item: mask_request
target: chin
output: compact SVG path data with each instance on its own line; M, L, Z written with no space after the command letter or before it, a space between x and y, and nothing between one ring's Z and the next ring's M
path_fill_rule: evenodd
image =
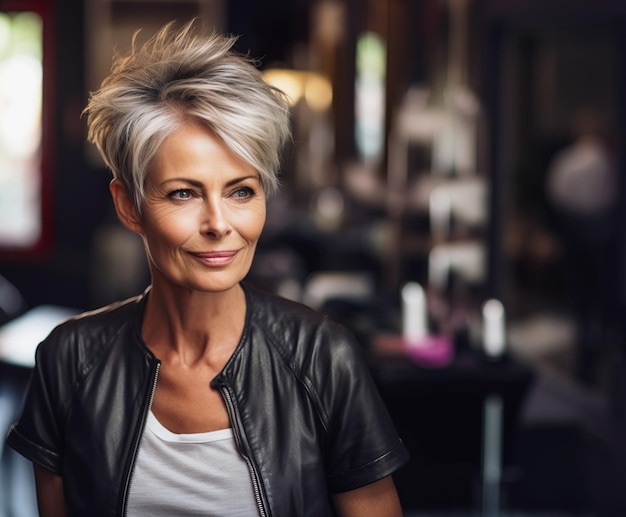
M210 280L204 279L194 282L190 282L186 284L191 290L200 292L213 293L226 292L239 286L244 277L238 277L224 278L214 278Z

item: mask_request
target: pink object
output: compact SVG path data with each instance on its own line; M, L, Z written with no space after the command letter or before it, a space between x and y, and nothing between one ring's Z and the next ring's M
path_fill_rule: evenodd
M420 343L415 344L404 342L404 346L408 357L417 363L421 366L435 368L448 366L454 360L454 349L452 341L447 336L426 335Z
M376 353L382 356L395 357L402 356L406 357L420 366L431 368L442 368L450 365L454 358L454 346L452 341L449 337L440 335L427 335L418 343L411 343L404 339L401 335L393 334L383 334L375 338L373 342L373 348Z

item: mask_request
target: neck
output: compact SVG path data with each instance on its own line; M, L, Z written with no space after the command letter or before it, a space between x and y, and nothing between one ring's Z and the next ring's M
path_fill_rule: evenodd
M146 306L142 328L142 335L146 343L157 356L163 359L167 356L174 355L189 363L208 357L232 353L240 339L244 327L246 310L245 294L239 284L224 292L201 292L170 285L165 286L153 282Z

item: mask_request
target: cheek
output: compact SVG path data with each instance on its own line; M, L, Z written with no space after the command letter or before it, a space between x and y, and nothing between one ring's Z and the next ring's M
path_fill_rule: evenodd
M245 230L246 236L250 241L256 241L260 236L264 226L265 222L266 214L265 207L264 205L261 207L255 208L251 215L248 216L242 226Z
M162 214L154 214L147 228L146 235L148 242L154 245L159 245L172 246L183 243L193 234L197 231L197 226L194 225L192 219L188 217L180 217L172 213L164 213Z

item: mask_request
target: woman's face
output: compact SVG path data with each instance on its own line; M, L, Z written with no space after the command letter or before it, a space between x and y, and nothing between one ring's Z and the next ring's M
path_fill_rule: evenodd
M158 152L146 182L146 196L139 219L140 231L146 244L154 281L160 280L194 290L209 292L225 291L237 285L249 271L257 243L263 228L266 214L265 198L258 172L237 157L205 127L195 123L188 123L168 137Z

